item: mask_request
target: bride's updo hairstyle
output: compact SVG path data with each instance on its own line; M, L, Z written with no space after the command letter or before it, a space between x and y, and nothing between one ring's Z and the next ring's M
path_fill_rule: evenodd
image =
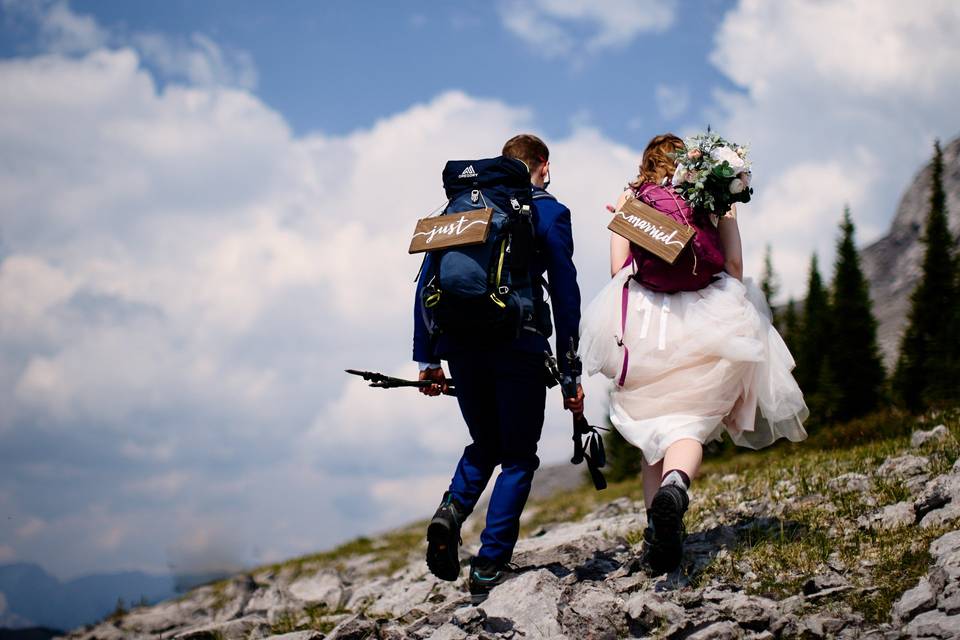
M683 148L683 141L674 134L667 133L656 136L649 142L643 154L637 178L628 185L636 189L645 182L659 184L666 178L672 177L676 167L676 161L669 155Z

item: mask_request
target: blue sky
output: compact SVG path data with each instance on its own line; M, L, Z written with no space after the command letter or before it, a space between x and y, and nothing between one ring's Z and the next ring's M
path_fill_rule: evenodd
M705 100L713 87L732 88L732 84L704 61L712 45L712 36L731 1L681 2L676 10L690 17L682 28L642 32L642 38L625 38L586 56L577 56L583 45L540 45L498 26L501 12L509 11L509 3L393 2L305 1L274 3L176 0L164 3L99 1L73 2L75 12L94 16L102 27L120 34L152 32L174 40L188 40L194 32L210 37L225 51L245 52L256 69L256 94L280 112L299 134L315 130L339 134L367 125L385 114L402 111L430 96L452 89L534 108L539 126L548 135L565 135L574 120L592 122L610 136L635 137L647 129L677 126L687 110L664 117L654 104L638 99L646 87L670 85L687 94L692 105ZM36 28L7 29L3 50L6 55L36 48ZM571 39L588 39L592 34L591 26L571 21L561 23ZM535 29L549 30L546 19Z
M816 250L828 278L842 206L849 203L863 244L886 230L902 190L930 154L932 140L958 135L960 10L952 0L803 2L626 0L502 0L470 6L447 2L112 2L0 0L0 516L0 562L34 561L61 577L122 568L194 570L277 560L425 516L442 490L467 437L452 401L371 390L343 376L342 368L362 366L409 376L411 282L418 263L405 252L413 222L441 201L439 175L445 159L493 156L507 137L522 130L540 132L551 146L553 192L573 210L577 261L585 302L604 284L606 266L606 205L633 176L645 140L665 130L692 132L707 124L752 147L756 196L741 212L747 272L756 274L768 242L786 295L802 295L809 255ZM540 451L546 464L568 457L568 423L553 397ZM604 413L604 382L589 380L588 411L599 421Z

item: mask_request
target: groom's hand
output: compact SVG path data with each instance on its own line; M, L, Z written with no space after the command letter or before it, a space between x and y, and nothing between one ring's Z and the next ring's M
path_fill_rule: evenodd
M583 413L585 396L583 390L582 385L578 384L577 387L577 394L575 398L564 398L564 408L571 411L574 415L579 415Z
M419 373L419 380L423 381L428 380L434 382L434 384L420 388L420 392L427 396L437 396L447 391L448 386L444 372L441 366L436 368L427 369Z

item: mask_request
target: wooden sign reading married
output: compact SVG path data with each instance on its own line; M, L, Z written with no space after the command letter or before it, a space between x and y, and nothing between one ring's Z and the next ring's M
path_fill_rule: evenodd
M631 197L616 211L608 229L656 255L671 264L675 261L678 255L696 232L694 228L680 223L643 202Z
M490 207L466 212L448 213L443 215L419 219L408 250L410 254L459 246L466 246L485 243L488 235L493 211Z

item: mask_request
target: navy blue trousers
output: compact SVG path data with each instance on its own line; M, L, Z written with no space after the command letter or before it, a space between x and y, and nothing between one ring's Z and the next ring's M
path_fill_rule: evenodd
M497 465L502 466L488 506L486 524L482 533L479 557L498 562L509 562L518 537L520 516L528 497L533 477L540 463L536 453L543 424L546 393L543 355L505 348L452 353L448 359L451 375L456 383L458 402L473 442L465 448L448 490L468 513L472 511Z

